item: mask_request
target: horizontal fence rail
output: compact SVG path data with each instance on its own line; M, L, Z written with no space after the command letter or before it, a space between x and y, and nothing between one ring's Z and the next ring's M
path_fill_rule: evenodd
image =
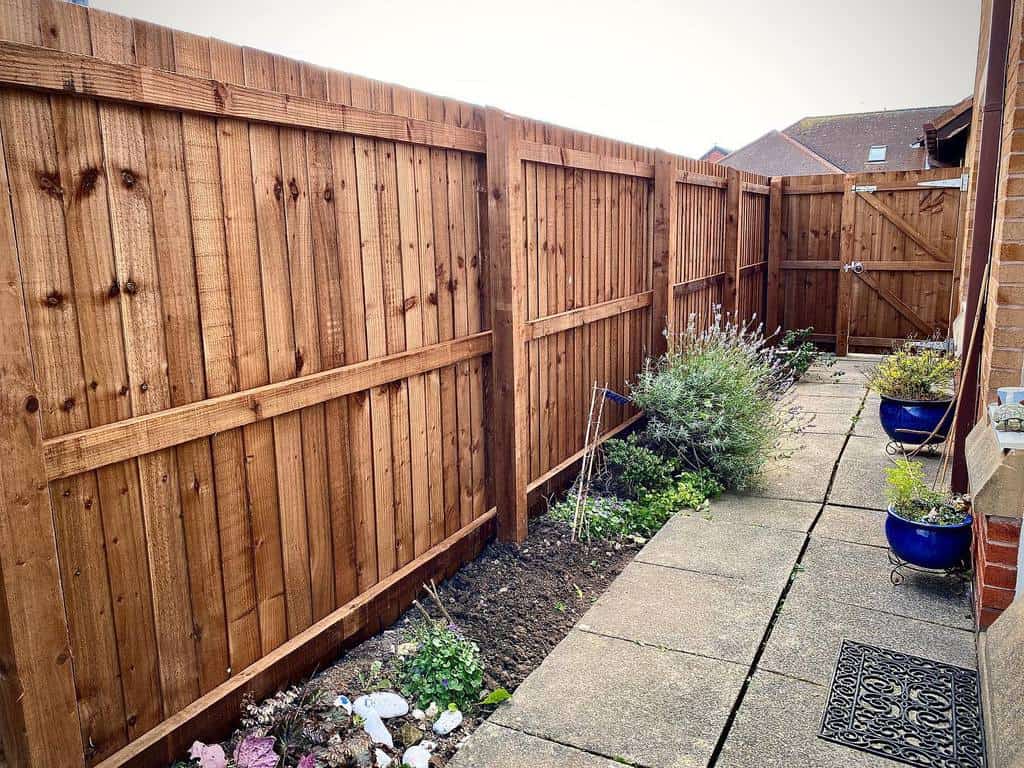
M223 737L236 719L243 695L263 696L336 657L344 646L393 622L428 578L443 578L475 556L491 537L522 541L531 507L566 485L583 451L592 383L625 392L648 356L665 352L670 336L711 323L719 307L744 323L814 327L819 339L837 341L837 300L869 290L909 324L938 324L945 293L923 307L878 273L949 282L951 190L920 192L917 177L885 177L868 200L844 178L772 179L525 119L54 0L8 0L0 11L0 178L6 202L0 215L0 454L0 597L0 738L12 766L161 765L181 756L193 739ZM865 281L841 269L862 256L841 247L846 212L891 227ZM607 405L601 440L624 433L643 417L631 405ZM854 324L849 343L885 336L888 328ZM851 228L848 246L870 240Z

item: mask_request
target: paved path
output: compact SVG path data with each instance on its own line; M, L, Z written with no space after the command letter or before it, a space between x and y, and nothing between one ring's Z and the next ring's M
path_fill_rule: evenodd
M708 516L678 514L646 546L545 661L468 741L452 764L453 768L608 768L624 764L653 768L747 767L826 768L833 766L876 768L901 765L817 739L819 723L841 639L851 639L973 668L976 662L967 598L948 581L915 575L897 589L890 584L882 526L884 441L877 419L877 400L865 391L862 363L849 358L839 365L847 372L839 384L815 375L797 387L796 401L817 416L793 457L775 466L758 496L727 497L714 503Z

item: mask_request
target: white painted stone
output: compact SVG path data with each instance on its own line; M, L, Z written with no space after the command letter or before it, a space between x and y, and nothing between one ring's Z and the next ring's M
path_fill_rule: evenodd
M445 736L460 726L463 720L463 714L458 710L447 710L442 713L433 726L434 733L440 736Z
M402 759L402 763L410 768L429 768L429 764L431 752L421 745L416 745L407 749L403 754Z

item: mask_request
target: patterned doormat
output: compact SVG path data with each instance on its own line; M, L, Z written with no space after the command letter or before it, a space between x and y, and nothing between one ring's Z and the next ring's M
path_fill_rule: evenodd
M939 768L984 768L985 758L977 672L970 670L860 643L843 640L821 726L820 738L911 765Z

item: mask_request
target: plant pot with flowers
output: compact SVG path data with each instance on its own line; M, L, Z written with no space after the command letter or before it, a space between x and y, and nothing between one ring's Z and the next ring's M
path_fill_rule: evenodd
M935 349L919 349L906 342L874 368L869 375L869 385L880 397L879 415L883 429L892 441L904 445L928 445L945 441L953 420L953 377L959 368L956 358Z
M931 488L926 482L923 464L902 458L886 470L887 484L888 512L885 527L886 537L897 566L893 573L893 583L898 583L897 577L899 569L907 564L921 568L952 571L966 564L970 550L972 517L969 497L945 493Z

